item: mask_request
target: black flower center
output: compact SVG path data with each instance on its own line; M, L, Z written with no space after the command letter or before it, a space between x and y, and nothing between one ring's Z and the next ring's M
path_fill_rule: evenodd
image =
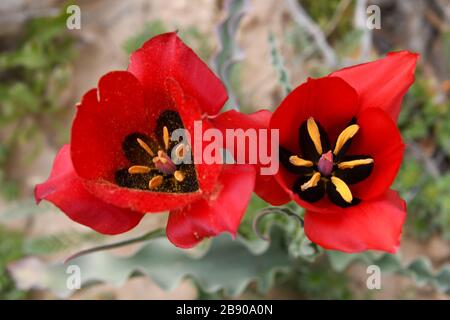
M125 155L130 162L130 166L117 170L115 177L116 182L119 186L137 189L161 192L180 193L194 192L199 189L196 171L191 156L190 147L181 136L177 142L170 139L172 132L177 129L184 129L182 121L178 113L171 110L165 110L158 118L156 128L152 136L148 136L141 133L134 133L126 136L122 144L122 148ZM190 161L185 161L188 157Z
M327 134L321 125L311 117L302 123L299 130L299 135L300 149L303 155L297 155L281 146L280 149L280 161L287 170L299 176L292 187L293 191L302 199L312 203L321 199L326 193L332 202L341 207L347 207L359 203L359 199L353 196L349 185L355 184L365 179L371 174L374 164L374 160L370 156L364 155L347 155L345 154L349 147L353 138L359 130L359 126L353 121L340 133L333 148L331 148L329 142Z

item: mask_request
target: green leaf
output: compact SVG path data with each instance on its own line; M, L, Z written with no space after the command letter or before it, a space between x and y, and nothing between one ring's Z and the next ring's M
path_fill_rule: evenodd
M78 258L70 261L70 265L76 265L80 267L82 284L86 285L94 282L107 282L117 286L123 284L131 275L142 274L147 275L163 289L170 290L174 288L186 277L190 278L205 292L209 293L221 291L226 295L233 296L239 295L251 282L255 281L259 290L264 292L270 288L277 273L290 271L290 259L285 249L286 245L282 230L275 226L272 231L270 245L266 242L259 241L251 243L240 238L233 242L228 235L223 235L213 240L209 249L203 256L194 255L192 251L182 250L173 246L167 239L163 238L151 241L143 247L134 255L126 258L115 256L108 252L100 252ZM66 286L67 277L66 270L68 265L57 264L44 267L39 280L35 278L34 283L30 283L30 279L26 279L29 288L37 285L42 288L47 288L61 296L67 296L72 292ZM12 273L18 285L22 285L20 275L27 271L12 268Z
M290 93L292 89L292 87L289 81L289 75L284 65L283 58L277 47L276 41L274 36L271 32L268 39L271 51L272 64L276 70L279 76L279 82L284 90L284 94L286 95Z
M244 55L236 40L236 36L239 25L242 18L248 11L250 6L249 0L226 0L226 18L217 26L217 32L219 43L219 49L217 53L213 58L212 64L214 69L222 80L227 88L229 99L224 107L224 110L230 110L232 109L239 110L239 106L233 89L232 80L232 74L233 66L239 61L243 59Z
M352 264L352 263L361 262L367 265L375 265L379 266L381 271L385 273L393 273L407 276L414 280L420 287L427 284L431 285L438 290L445 293L450 294L450 264L445 265L437 272L435 272L429 259L425 257L420 257L405 265L401 260L401 256L392 254L367 252L359 254L350 254L334 251L326 251L328 257L331 265L336 271L342 271Z

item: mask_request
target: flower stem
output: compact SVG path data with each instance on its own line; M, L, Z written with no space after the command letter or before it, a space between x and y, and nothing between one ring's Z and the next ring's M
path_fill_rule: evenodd
M257 236L264 240L269 241L270 241L270 238L262 233L259 227L261 220L268 215L273 214L281 214L286 215L286 216L295 218L300 224L303 228L304 222L302 218L297 213L286 207L267 207L258 212L253 221L253 229Z
M68 257L64 262L64 264L76 258L96 252L108 250L125 246L140 242L141 242L158 238L165 236L165 229L159 229L153 230L147 233L137 237L114 243L99 246L84 250L78 252Z

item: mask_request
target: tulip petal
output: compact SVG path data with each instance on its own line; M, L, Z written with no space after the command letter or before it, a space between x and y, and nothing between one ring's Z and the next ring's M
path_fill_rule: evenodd
M357 205L335 213L323 213L307 211L305 217L305 230L306 234L311 241L327 249L341 251L349 253L354 253L366 250L379 250L394 253L398 250L400 242L402 227L406 217L406 203L399 197L397 192L389 190L381 197L372 201L364 201Z
M182 248L189 248L194 246L204 238L214 236L224 232L228 232L235 236L239 225L249 203L254 186L255 176L255 171L253 166L247 165L225 165L219 179L219 183L215 192L183 208L176 210L170 212L166 231L168 239L175 245Z
M389 114L393 121L397 121L403 98L407 91L414 81L414 72L417 60L420 55L406 51L390 52L385 58L383 58L375 61L341 69L331 74L330 76L342 78L352 86L358 93L360 97L361 111L371 107L376 107L382 109Z
M134 74L144 86L146 97L150 101L154 93L160 91L167 77L168 78L173 78L181 85L184 92L198 101L204 113L214 115L218 113L227 100L227 93L225 88L220 80L198 56L180 40L175 32L160 35L153 38L148 41L139 49L131 55L128 71Z
M346 155L369 155L374 161L372 170L369 176L361 182L351 185L351 189L354 196L364 200L373 199L380 196L389 189L397 174L403 158L404 146L399 130L393 120L383 111L377 108L368 108L359 115L357 122L360 127L359 131L353 140L349 149Z
M247 115L233 110L231 110L220 114L212 120L213 124L225 134L227 129L234 129L239 128L245 130L253 128L257 130L264 129L269 130L269 124L272 114L269 110L261 110ZM271 164L260 164L260 159L258 156L258 163L256 166L256 179L254 192L265 201L273 205L281 205L290 201L290 197L278 183L273 174L269 175L261 175L261 168L273 165L278 159L271 160ZM235 138L234 150L230 150L235 158L239 152L246 154L245 159L249 159L248 153L251 148L250 143L246 143L245 148L238 148ZM268 154L270 154L271 144L270 134L268 134L265 141L267 145L265 147ZM260 134L258 140L260 151L262 142Z
M280 129L280 145L285 148L293 152L297 152L302 155L299 149L299 140L298 133L300 127L310 116L323 127L328 136L330 142L334 142L339 134L348 124L357 113L358 109L358 97L356 91L342 79L334 77L326 77L318 79L310 79L305 83L301 85L291 92L283 101L273 114L270 124L271 129Z
M75 173L70 156L70 145L65 145L58 153L55 159L52 171L47 181L36 186L35 191L35 198L38 203L42 200L46 200L51 202L59 208L71 219L79 223L89 227L98 232L111 235L123 233L135 227L140 221L143 216L143 214L130 210L124 209L105 203L88 192L84 187L81 180Z

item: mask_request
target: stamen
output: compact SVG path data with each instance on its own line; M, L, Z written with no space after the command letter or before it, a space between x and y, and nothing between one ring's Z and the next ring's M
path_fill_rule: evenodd
M137 141L140 146L151 156L154 157L155 154L154 153L151 149L144 141L139 138L137 138Z
M332 176L331 179L331 181L336 188L337 191L341 196L347 203L351 203L353 199L353 197L351 191L347 185L344 181L336 177Z
M159 187L163 182L163 176L159 175L155 176L149 181L149 188L151 189L155 189Z
M356 166L365 165L373 163L375 161L371 158L366 158L368 159L360 159L342 162L338 164L338 168L341 169L351 169Z
M318 127L316 123L312 117L310 117L307 121L307 129L310 136L312 140L319 155L323 153L320 136L320 132Z
M304 191L310 188L317 186L318 182L320 181L321 175L319 172L317 172L312 175L312 177L308 181L301 185L301 191Z
M334 151L334 153L336 156L348 140L352 138L358 131L360 126L356 124L352 124L342 131L337 140L336 145Z
M178 170L174 172L174 177L178 182L182 182L185 178L185 176L183 172Z
M163 137L165 148L165 150L168 150L169 148L169 134L168 129L165 125L163 128Z
M292 165L302 167L309 167L313 166L313 162L308 160L305 160L297 156L294 155L289 157L289 161Z
M136 166L130 166L132 167L128 168L128 172L131 174L143 174L147 173L151 171L151 168L146 166L134 165Z

